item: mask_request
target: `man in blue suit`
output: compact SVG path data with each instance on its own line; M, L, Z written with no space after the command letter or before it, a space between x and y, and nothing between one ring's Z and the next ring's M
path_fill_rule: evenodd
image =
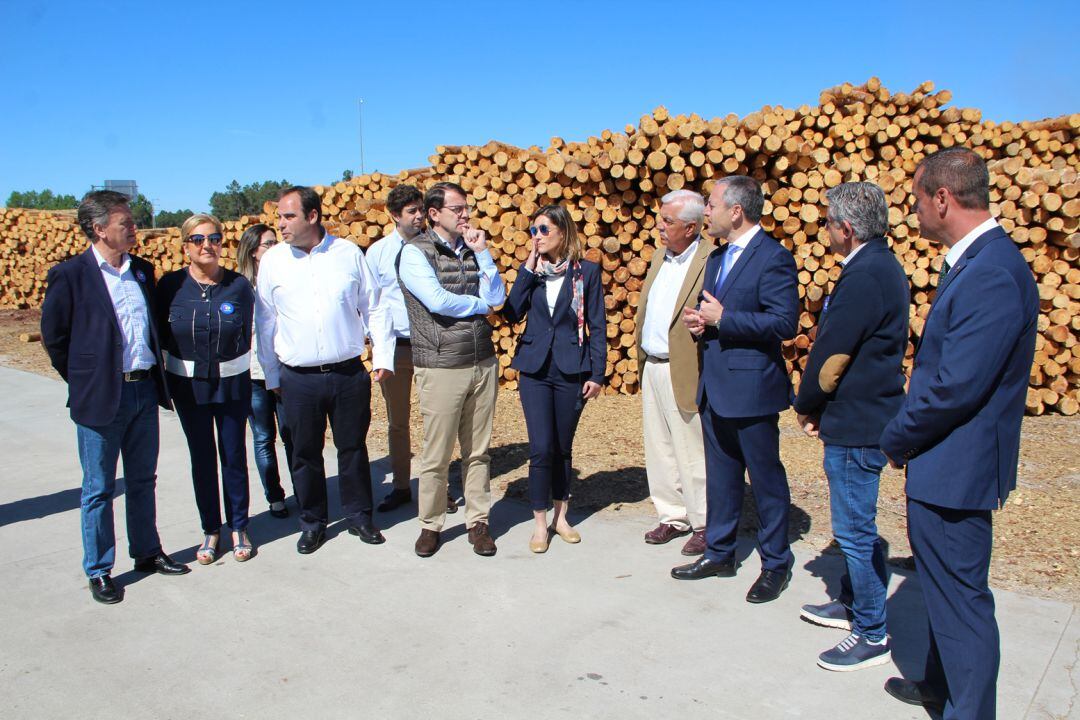
M677 579L698 579L711 576L730 577L736 573L735 547L744 493L744 477L748 470L759 516L757 546L763 569L746 596L747 602L762 603L776 599L789 583L793 558L787 538L790 496L786 473L779 456L779 413L790 406L792 390L781 348L782 341L793 338L798 328L797 267L791 253L763 231L759 224L765 199L758 181L746 176L729 176L715 182L705 209L710 236L727 242L711 254L705 268L700 307L684 309L684 323L704 347L697 401L701 414L706 454L706 552L696 563L674 568L670 573Z
M155 279L152 265L128 254L136 242L136 230L126 195L111 191L89 192L78 207L77 220L92 245L84 253L50 268L41 319L42 340L54 368L68 384L70 414L76 425L79 455L83 473L81 507L84 565L93 599L106 604L121 602L122 592L109 577L116 557L112 507L118 458L124 458L128 544L136 571L172 575L186 574L190 569L163 553L156 527L155 477L158 452L158 404L170 408L152 305Z
M1032 273L1011 239L989 213L989 175L984 161L970 149L952 148L928 156L917 169L913 181L920 235L943 245L946 251L932 308L925 322L905 403L881 435L880 447L895 466L907 465L908 531L929 617L930 643L925 678L920 683L891 677L884 689L904 702L944 708L943 718L994 718L1000 653L998 631L988 579L992 542L992 510L1000 508L1016 483L1021 424L1035 344L1038 296Z

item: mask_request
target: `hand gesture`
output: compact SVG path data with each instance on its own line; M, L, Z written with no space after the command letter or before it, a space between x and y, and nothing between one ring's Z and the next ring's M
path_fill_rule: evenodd
M583 398L587 400L595 397L599 395L602 389L600 384L592 381L587 381L583 387Z
M721 319L724 309L722 304L712 295L707 291L702 291L703 299L699 306L699 313L703 321L706 325L715 326Z
M807 436L814 438L819 438L820 422L820 417L797 414L797 422Z
M381 383L391 378L393 374L393 372L387 369L376 369L373 373L373 378L376 382Z
M683 310L682 320L691 334L697 337L701 336L705 329L705 325L700 313L696 308L686 307Z
M487 248L487 239L484 231L473 227L468 227L463 234L463 239L467 247L475 253L479 253Z
M536 266L538 261L539 253L538 248L539 242L539 238L534 238L532 241L530 253L526 261L525 266L530 272L535 272Z

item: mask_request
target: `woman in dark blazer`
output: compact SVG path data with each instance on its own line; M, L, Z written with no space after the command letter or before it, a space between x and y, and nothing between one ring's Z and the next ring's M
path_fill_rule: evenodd
M530 443L529 494L536 524L529 548L535 553L546 552L552 530L568 543L580 542L580 534L569 525L566 515L570 493L573 438L585 401L598 395L605 380L606 362L605 309L600 266L582 259L582 246L570 215L561 205L548 205L535 212L529 229L533 245L501 312L512 323L527 320L511 366L520 373L519 390ZM550 528L546 520L549 500L553 503L554 517Z
M205 541L195 554L200 565L215 562L222 523L217 461L220 456L226 521L233 534L233 556L238 561L247 561L255 551L247 535L249 496L245 443L246 425L251 403L250 353L255 294L247 278L220 266L223 239L222 224L212 216L200 214L190 217L180 229L183 246L190 263L188 267L166 274L158 285L156 302L165 360L166 378L189 448L194 489Z

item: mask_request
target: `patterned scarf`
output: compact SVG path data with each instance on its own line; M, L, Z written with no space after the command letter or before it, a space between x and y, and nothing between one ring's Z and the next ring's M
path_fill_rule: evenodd
M553 264L539 257L535 274L540 278L545 280L550 277L555 277L565 274L568 267L572 267L572 296L571 307L577 318L577 325L579 346L584 344L584 313L583 290L583 280L579 261L575 261L571 264L567 258L557 264Z

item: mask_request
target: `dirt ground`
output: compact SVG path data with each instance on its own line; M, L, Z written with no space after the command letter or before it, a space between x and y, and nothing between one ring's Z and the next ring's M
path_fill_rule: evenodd
M1018 486L1003 510L995 514L995 545L990 581L996 587L1072 602L1080 602L1080 417L1044 416L1024 418ZM574 461L579 476L574 485L572 507L590 514L624 515L640 519L644 528L655 515L645 477L640 400L638 396L602 396L587 406L576 434ZM836 552L831 543L827 484L821 469L822 451L820 443L801 434L790 410L781 418L781 454L789 476L793 504L789 534L822 551ZM525 499L528 458L526 429L516 391L500 391L491 448L494 493ZM19 334L37 332L40 314L35 310L0 310L0 365L56 377L39 342L21 343ZM910 566L902 472L887 469L882 479L878 515L879 534L889 543L892 564ZM380 394L374 392L373 419L368 445L373 460L387 455L385 409ZM752 496L748 491L741 532L752 534L755 523ZM423 428L414 409L413 446L417 451Z

